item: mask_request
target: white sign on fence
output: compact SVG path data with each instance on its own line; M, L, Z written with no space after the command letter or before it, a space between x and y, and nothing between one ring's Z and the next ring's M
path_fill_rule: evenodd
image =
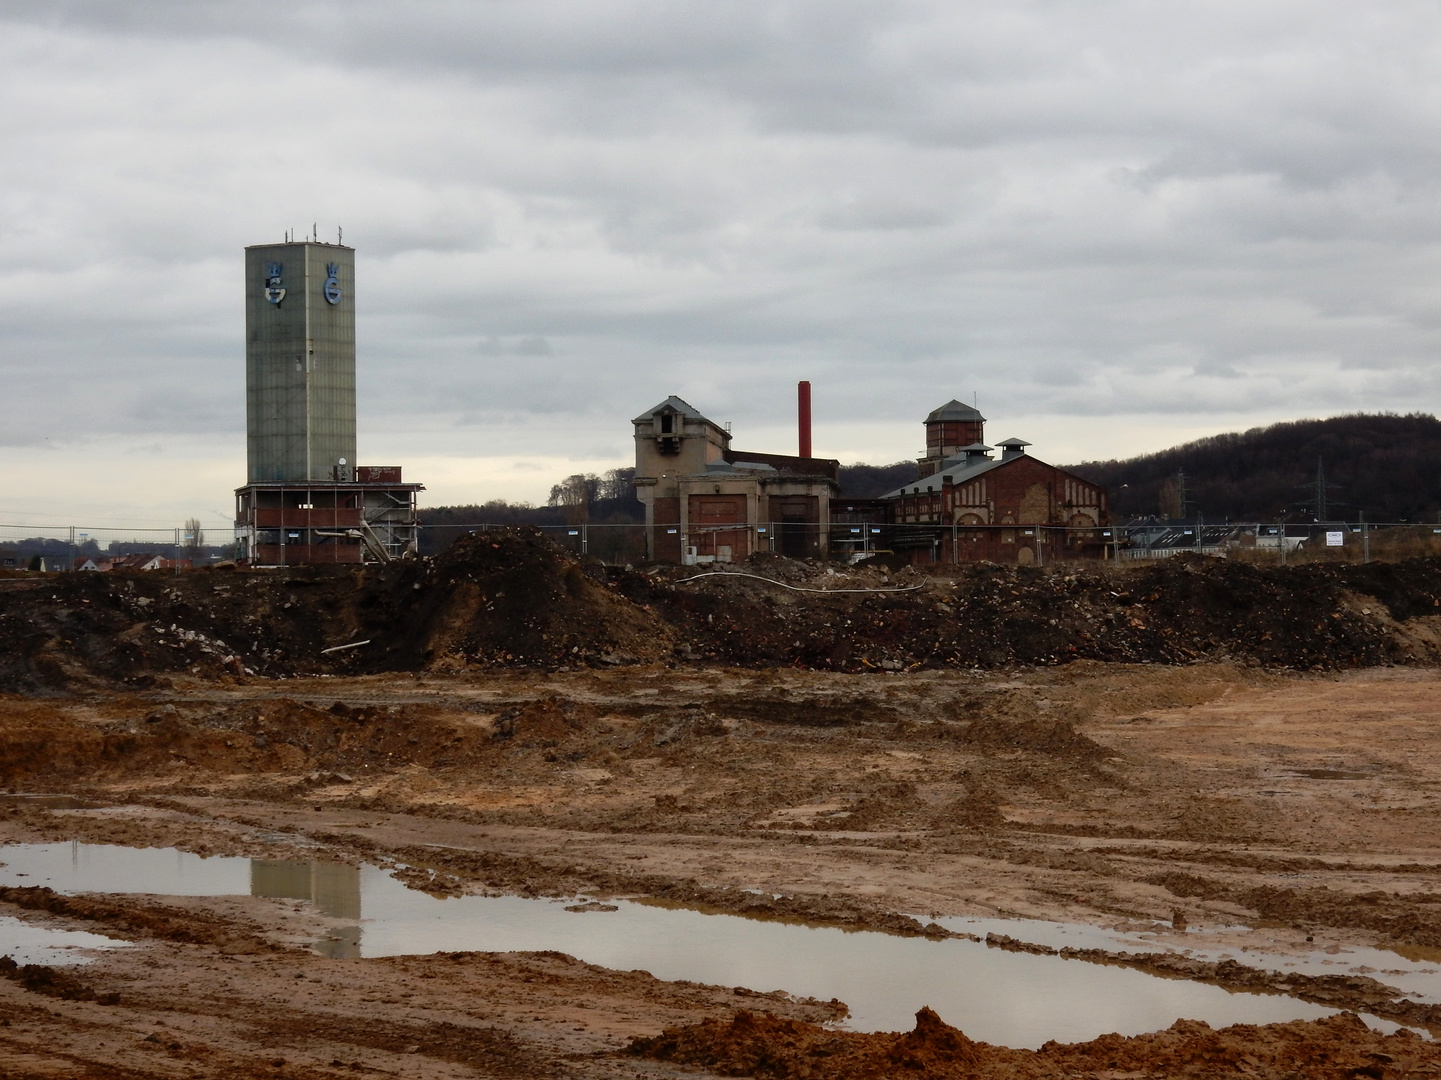
M1344 546L1344 534L1340 531L1328 531L1326 534L1326 546L1331 547L1337 547Z

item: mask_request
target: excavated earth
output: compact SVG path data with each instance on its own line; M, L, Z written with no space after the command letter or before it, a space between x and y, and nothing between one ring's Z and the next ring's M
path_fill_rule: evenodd
M697 569L609 569L578 560L530 534L471 535L438 559L377 569L0 577L0 789L71 794L77 802L0 798L0 842L80 841L254 857L378 864L434 895L482 893L612 900L630 896L703 911L938 938L944 916L1044 919L1149 934L1146 948L1053 949L995 933L987 943L1254 992L1285 993L1343 1011L1324 1020L1213 1029L1187 1016L1162 1031L1026 1050L987 1045L923 1010L910 1033L848 1031L843 1003L792 997L783 986L717 987L597 967L560 953L445 952L375 959L327 959L311 948L320 919L306 904L247 896L60 895L41 887L0 887L0 917L133 942L68 968L0 962L0 1075L8 1077L676 1077L1426 1076L1441 1073L1441 1008L1408 998L1380 971L1346 959L1357 948L1386 950L1398 963L1441 961L1441 698L1437 667L1441 561L1267 569L1195 557L1139 567L967 568L951 576L758 560L727 570L769 578L696 577ZM1263 957L1320 957L1326 974L1278 975ZM1351 1014L1385 1017L1411 1028L1380 1035ZM1221 960L1185 956L1200 941Z

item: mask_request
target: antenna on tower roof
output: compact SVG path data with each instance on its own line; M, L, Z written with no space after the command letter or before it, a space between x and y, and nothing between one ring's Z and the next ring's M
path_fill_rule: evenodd
M337 245L342 247L343 243L343 229L339 226L337 226Z

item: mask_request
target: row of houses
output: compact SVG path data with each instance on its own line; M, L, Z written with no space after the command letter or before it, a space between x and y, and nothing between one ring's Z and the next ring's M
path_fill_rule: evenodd
M190 560L182 559L178 560L155 554L133 554L124 556L109 557L105 556L84 556L77 559L73 567L74 571L105 572L120 570L138 570L189 569L192 565Z

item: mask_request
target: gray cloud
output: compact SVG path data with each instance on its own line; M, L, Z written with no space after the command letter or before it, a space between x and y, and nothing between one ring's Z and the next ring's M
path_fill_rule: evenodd
M0 116L0 445L241 432L240 247L316 222L357 245L364 426L435 455L482 455L522 431L625 452L627 418L672 391L745 430L785 424L795 378L811 377L827 422L892 425L896 458L912 452L917 421L939 400L977 390L992 417L1104 417L1092 457L1137 450L1127 431L1154 432L1156 416L1250 420L1366 408L1435 409L1441 389L1433 358L1441 347L1441 103L1433 60L1441 18L1429 5L1046 3L517 2L316 3L76 2L39 5L0 0L0 92L17 107Z

